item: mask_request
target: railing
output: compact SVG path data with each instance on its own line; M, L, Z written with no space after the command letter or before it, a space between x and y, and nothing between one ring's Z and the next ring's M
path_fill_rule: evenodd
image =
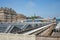
M38 34L35 32L40 31L41 32L48 28L52 25L53 25L53 23L39 28L38 28L25 33L23 34Z

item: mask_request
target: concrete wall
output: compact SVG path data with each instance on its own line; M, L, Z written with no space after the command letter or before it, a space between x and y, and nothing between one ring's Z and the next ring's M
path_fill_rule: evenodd
M54 37L36 37L36 40L60 40L60 38Z
M50 27L40 34L41 35L46 36L50 36L52 32L53 29L54 31L55 24L51 25Z
M12 34L0 33L0 40L35 40L35 36L33 35L29 35L17 34Z
M46 37L40 36L30 35L18 34L12 34L0 33L0 40L60 40L60 38L54 37Z

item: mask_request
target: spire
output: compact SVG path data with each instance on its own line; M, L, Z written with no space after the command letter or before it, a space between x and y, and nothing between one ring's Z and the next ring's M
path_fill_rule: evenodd
M35 12L34 15L35 16L36 16Z

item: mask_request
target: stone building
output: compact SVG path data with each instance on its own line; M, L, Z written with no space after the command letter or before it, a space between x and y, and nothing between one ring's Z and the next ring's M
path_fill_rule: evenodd
M11 8L4 7L6 8L1 7L0 10L0 22L14 22L22 20L26 18L26 16L22 14L16 14L18 13L14 12L16 11Z
M0 10L0 22L11 22L16 21L15 16L16 16L16 12L11 8L4 7L6 8L1 7Z
M19 22L24 20L25 18L26 20L26 16L22 14L17 14L16 17L16 21L18 21Z

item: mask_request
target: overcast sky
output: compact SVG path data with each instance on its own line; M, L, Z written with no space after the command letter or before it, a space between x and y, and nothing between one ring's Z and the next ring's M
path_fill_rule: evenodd
M34 13L39 16L46 18L47 17L55 17L60 18L60 0L0 0L0 7L6 7L14 9L17 13L21 13L27 16L33 16L34 14Z

